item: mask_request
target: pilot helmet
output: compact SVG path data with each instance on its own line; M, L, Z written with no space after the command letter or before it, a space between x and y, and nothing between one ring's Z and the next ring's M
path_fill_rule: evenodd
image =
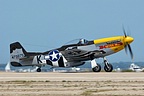
M83 44L84 44L84 39L80 39L80 43Z

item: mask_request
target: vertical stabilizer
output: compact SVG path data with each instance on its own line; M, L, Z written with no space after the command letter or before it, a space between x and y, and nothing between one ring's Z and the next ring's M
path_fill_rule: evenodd
M19 42L15 42L15 43L10 44L10 52L11 54L14 50L18 49L22 49L22 50L24 54L28 53L26 51Z
M19 42L15 42L15 43L10 44L10 64L14 66L21 66L20 61L20 59L24 58L26 56L27 52L26 51Z

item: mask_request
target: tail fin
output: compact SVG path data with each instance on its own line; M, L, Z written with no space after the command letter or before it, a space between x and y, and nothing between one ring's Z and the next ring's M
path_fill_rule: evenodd
M21 66L20 61L20 59L24 58L26 56L27 52L26 51L19 42L15 42L15 43L10 44L10 61L11 65L16 66Z
M15 43L10 44L10 52L11 54L14 50L18 49L22 49L22 50L26 55L27 52L26 51L19 42L15 42Z

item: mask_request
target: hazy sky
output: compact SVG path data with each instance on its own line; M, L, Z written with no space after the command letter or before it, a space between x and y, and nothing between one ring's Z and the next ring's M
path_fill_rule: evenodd
M134 55L134 61L143 61L144 57L144 4L144 0L0 0L0 63L5 63L9 61L9 44L13 42L18 41L22 44L27 51L46 51L51 49L60 47L67 42L79 38L85 38L89 40L112 36L123 35L122 26L123 24L126 30L135 40L131 45ZM130 56L125 54L125 50L122 50L121 52L108 56L109 62L131 61Z

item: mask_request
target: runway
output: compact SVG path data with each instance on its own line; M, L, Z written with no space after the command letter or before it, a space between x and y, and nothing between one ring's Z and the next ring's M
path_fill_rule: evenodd
M88 73L59 73L55 72L37 73L38 72L32 73L22 73L4 72L0 72L0 96L143 96L144 92L144 72L114 72L110 73L102 72L96 73L92 72Z
M60 81L64 80L69 81L104 81L108 80L117 81L124 81L122 80L126 81L131 80L143 81L144 79L144 72L116 72L109 73L103 72L96 73L92 72L86 73L63 73L51 72L37 73L39 72L31 73L22 73L6 72L0 72L0 81L6 81L23 80L32 81L30 80L39 81L43 81L47 80L52 81Z

